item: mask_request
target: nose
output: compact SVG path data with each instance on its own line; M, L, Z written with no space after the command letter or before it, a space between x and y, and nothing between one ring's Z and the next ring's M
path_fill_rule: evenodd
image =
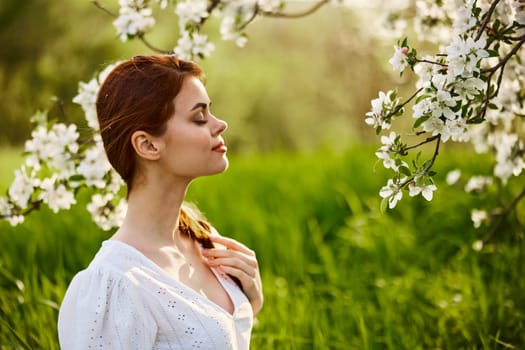
M227 122L221 119L217 118L216 119L216 127L215 132L217 135L222 133L226 130L228 126Z

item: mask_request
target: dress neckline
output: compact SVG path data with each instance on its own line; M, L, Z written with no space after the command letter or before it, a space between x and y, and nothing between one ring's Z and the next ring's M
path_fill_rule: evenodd
M177 287L185 290L224 313L231 318L235 318L240 305L240 303L233 288L238 288L233 281L228 280L220 273L213 268L209 267L230 299L233 305L233 313L231 313L221 306L210 299L169 274L152 260L142 253L141 251L129 244L118 240L107 240L102 242L102 246L115 245L125 249L137 255L172 284L175 284Z

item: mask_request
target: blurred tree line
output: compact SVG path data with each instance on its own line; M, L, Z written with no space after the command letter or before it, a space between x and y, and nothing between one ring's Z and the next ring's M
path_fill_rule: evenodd
M370 99L375 97L378 89L392 84L392 78L385 54L390 54L389 47L372 42L366 33L373 28L359 28L350 12L327 7L308 17L297 19L263 19L251 25L248 32L250 37L246 48L237 48L233 43L220 41L217 24L208 33L214 40L216 48L210 59L201 62L208 76L208 91L214 103L214 113L228 121L230 126L226 137L231 150L238 152L269 151L277 149L310 150L322 147L343 147L358 140L362 141L364 135L372 136L369 129L363 126L364 114L370 107ZM0 76L0 145L21 145L30 135L32 126L28 118L38 110L50 110L51 116L84 125L81 109L70 101L76 94L78 82L90 80L94 73L116 60L138 54L153 53L140 42L123 43L116 38L111 16L97 8L89 1L77 0L58 2L47 0L1 0L0 5ZM172 11L167 10L149 38L156 46L169 49L176 45L177 30ZM116 9L116 1L106 1L106 7Z

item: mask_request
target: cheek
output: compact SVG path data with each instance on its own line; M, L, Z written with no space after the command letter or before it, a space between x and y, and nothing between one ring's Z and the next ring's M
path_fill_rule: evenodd
M207 152L207 151L211 151L211 147L209 137L205 132L197 132L194 130L185 132L180 132L172 138L169 148L173 155L180 159L184 159L186 160L194 158Z

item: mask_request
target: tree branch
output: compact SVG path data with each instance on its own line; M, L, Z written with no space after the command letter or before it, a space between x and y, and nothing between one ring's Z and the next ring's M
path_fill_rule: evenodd
M219 5L221 1L219 0L211 0L210 3L207 8L206 11L208 14L208 16L206 17L201 17L200 21L195 26L197 30L198 31L199 31L210 16L211 12Z
M423 89L424 88L420 88L415 92L404 102L398 106L390 113L383 119L385 119L389 118L391 116L395 116L401 109L418 95Z
M441 135L439 134L434 136L438 137L437 138L436 145L434 151L433 157L432 157L431 161L425 170L425 173L429 173L427 172L431 169L435 162L439 153L440 144L441 140Z
M437 65L444 67L448 67L448 65L440 62L427 60L425 59L421 59L415 58L416 62L421 63L427 63Z
M294 13L271 12L266 11L262 11L261 14L262 15L266 17L283 18L298 18L307 16L315 12L321 8L323 6L329 2L329 0L321 0L310 8L302 12Z
M496 7L501 0L494 0L491 5L482 24L478 30L477 34L474 40L474 41L478 41L480 39L483 32L486 28L494 12Z
M241 31L246 28L246 26L250 24L256 17L259 12L260 9L257 3L256 3L254 7L254 10L251 16L248 20L238 27L238 30Z
M438 134L427 138L419 143L411 146L409 146L404 150L408 150L416 148L421 146L427 143L429 143L437 139L440 139L441 134ZM435 157L436 156L432 157L435 158ZM439 141L438 142L439 144Z
M436 140L436 146L435 146L433 155L430 162L426 168L424 169L423 174L427 174L433 166L438 155L440 146L441 136L440 134L436 135L428 138L424 141L417 145L412 146L406 149L414 148L426 143ZM410 177L412 178L408 179L401 184L400 184L399 188L403 188L413 181L415 177Z
M507 64L508 60L517 53L517 52L525 42L525 35L521 35L523 36L518 37L518 42L508 54L501 59L495 66L482 70L481 73L489 73L497 71L498 69Z
M483 244L487 242L494 237L498 229L501 225L505 217L516 208L518 204L525 196L525 187L514 199L501 213L497 214L497 219L491 227L490 231L488 233L482 240Z
M221 1L219 0L211 0L209 5L206 10L209 14L210 13L219 5Z
M118 15L108 9L97 0L92 0L91 2L98 8L107 14L113 17L117 17Z
M155 52L162 54L172 54L173 52L173 50L166 50L160 49L151 44L148 40L146 40L144 32L137 35L137 36L142 43L147 47Z
M14 213L15 215L19 215L26 216L35 210L39 210L43 201L41 199L36 201L32 201L28 204L30 205L22 211ZM6 219L13 216L13 215L6 214L2 214L1 216L0 214L0 219Z

